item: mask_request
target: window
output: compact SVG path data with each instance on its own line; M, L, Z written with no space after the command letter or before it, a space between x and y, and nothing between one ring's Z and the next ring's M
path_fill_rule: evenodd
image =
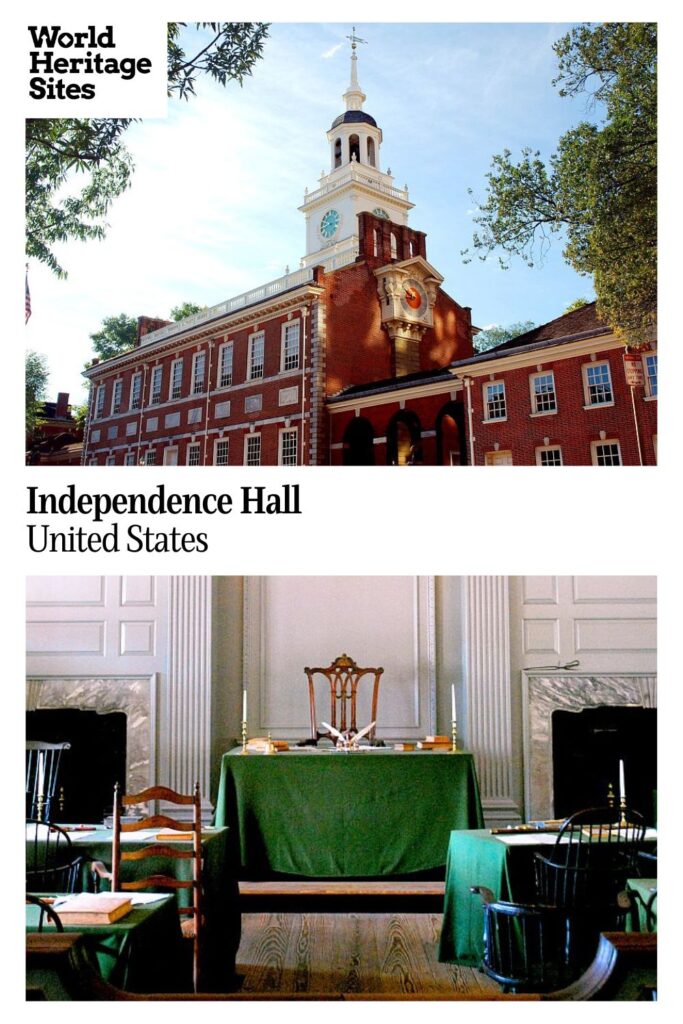
M123 380L116 380L113 387L112 399L111 414L115 414L121 411L122 405Z
M144 465L156 465L156 449L149 449L145 452L144 461Z
M188 410L188 424L195 424L201 422L202 416L203 411L201 407L196 408Z
M142 385L142 373L138 372L133 375L131 383L130 406L131 411L132 410L141 408Z
M646 354L643 361L644 363L645 374L646 394L651 397L657 397L657 353Z
M187 451L187 466L196 466L200 465L200 461L201 447L199 442L188 444Z
M584 367L585 379L586 403L589 407L614 403L609 364L605 362L588 364Z
M219 387L224 387L231 386L233 381L233 341L221 344L219 358Z
M557 411L557 405L555 388L554 375L552 371L534 374L530 379L532 400L532 409L533 413L540 414Z
M110 455L106 457L105 465L108 466L115 466L116 464L116 459L115 455Z
M256 466L260 465L261 457L261 434L250 434L246 437L245 448L245 464L248 466Z
M130 466L136 464L136 457L134 452L126 452L124 459L124 465Z
M214 450L214 465L228 465L229 457L229 439L219 439L215 441Z
M249 340L249 364L248 379L251 380L263 377L264 373L264 333L260 332L251 336Z
M300 320L294 320L285 324L283 328L282 345L282 372L299 368L300 332Z
M102 417L104 413L105 391L105 385L102 385L97 388L95 406L95 418L97 419Z
M505 419L507 415L505 392L505 386L504 382L493 382L485 385L484 389L485 411L485 420L494 420Z
M161 399L163 367L159 365L153 368L151 377L150 398L150 405L159 404Z
M592 443L593 464L601 466L610 465L622 465L621 461L620 446L618 441L605 441Z
M284 466L291 465L297 465L297 428L292 429L285 429L280 431L280 441L279 464Z
M485 455L485 465L491 466L513 465L512 451L508 450L500 451L487 452Z
M206 362L206 355L203 351L193 355L192 390L192 394L200 394L204 389L204 381Z
M171 366L171 373L169 397L171 399L179 398L182 393L183 359L178 359L173 362Z
M536 464L540 466L562 466L562 451L560 446L551 446L536 449Z

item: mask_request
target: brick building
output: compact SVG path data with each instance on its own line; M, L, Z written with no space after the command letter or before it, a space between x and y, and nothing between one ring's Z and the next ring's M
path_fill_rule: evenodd
M622 345L596 320L594 306L586 306L489 353L476 355L469 307L458 304L442 287L443 278L427 259L425 234L408 226L409 190L395 187L391 173L380 170L381 130L364 108L353 41L350 84L344 95L345 109L327 132L331 167L300 207L306 222L306 251L299 269L174 324L141 316L135 349L92 366L85 372L93 387L82 461L89 465L127 465L532 464L632 464L655 462L656 353L643 355L644 387L626 387Z

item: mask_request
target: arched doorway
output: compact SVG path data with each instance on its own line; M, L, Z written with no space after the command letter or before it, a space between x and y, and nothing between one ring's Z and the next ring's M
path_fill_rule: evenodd
M405 410L396 414L389 423L387 430L387 464L392 465L422 464L421 427L419 419L414 413Z
M465 420L463 402L450 401L439 412L436 419L436 460L438 465L467 465L467 452L465 432Z
M343 465L375 465L374 446L374 432L372 426L368 420L362 417L356 417L349 423L344 432L343 439Z

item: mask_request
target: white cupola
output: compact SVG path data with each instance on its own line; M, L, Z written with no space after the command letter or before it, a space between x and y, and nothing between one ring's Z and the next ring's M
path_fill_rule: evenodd
M321 176L318 189L310 193L306 191L303 205L299 208L306 216L306 254L302 262L307 267L321 262L330 269L352 261L358 253L358 214L367 211L401 225L407 224L409 211L413 204L409 202L407 189L394 188L392 175L380 170L380 152L382 132L374 118L362 109L366 98L358 82L357 44L366 42L355 35L355 26L351 35L351 73L349 86L343 96L346 110L334 120L327 134L330 150L330 172Z

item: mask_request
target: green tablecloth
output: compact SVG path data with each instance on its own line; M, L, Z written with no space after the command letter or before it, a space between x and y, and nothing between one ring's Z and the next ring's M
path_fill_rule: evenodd
M278 874L320 878L362 878L400 876L444 868L450 830L480 826L483 820L472 755L463 753L374 751L350 753L313 751L243 756L239 747L223 756L216 810L216 824L228 825L241 878L266 878Z
M207 988L225 990L234 970L235 957L241 937L241 919L239 911L239 893L235 874L229 863L228 829L212 829L202 833L204 913L205 922L204 961L204 979ZM124 881L154 873L165 873L188 879L192 877L192 863L191 859L153 858L140 861L122 862L122 877ZM112 830L99 829L91 832L70 832L74 848L92 860L102 860L107 867L111 867ZM133 851L153 842L156 830L149 833L132 833L122 844L126 850ZM177 898L180 902L189 900L189 890L178 890ZM176 840L175 844L190 847L190 843Z
M102 976L115 987L134 992L192 992L191 963L184 953L179 919L172 896L161 896L153 903L134 907L125 917L113 923L104 925L65 925L65 931L84 933L91 952L95 954ZM37 931L40 911L36 905L26 905L26 931ZM54 931L53 927L46 923L44 931Z
M638 878L627 880L627 891L632 895L635 913L628 922L627 930L636 930L643 932L650 930L657 931L657 897L654 897L652 909L652 919L650 927L648 927L647 912L647 906L657 885L657 878Z

